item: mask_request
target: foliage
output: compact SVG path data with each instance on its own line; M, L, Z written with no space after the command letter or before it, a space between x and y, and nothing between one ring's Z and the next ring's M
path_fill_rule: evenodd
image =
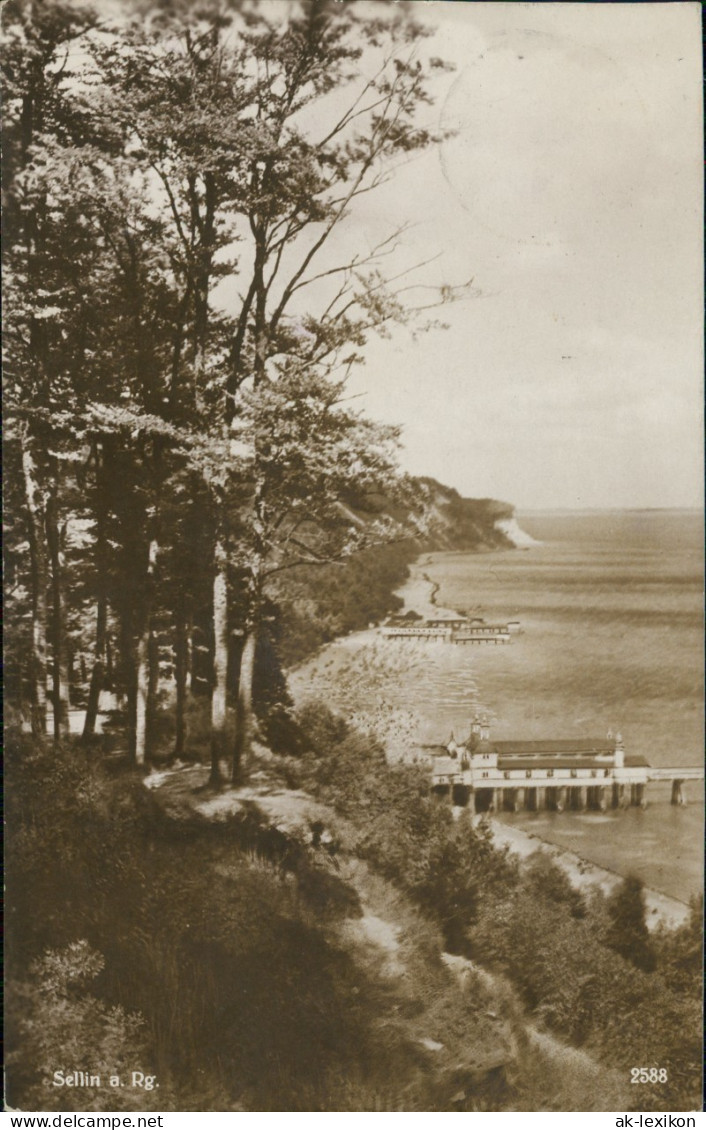
M76 751L59 749L53 757L24 750L34 769L31 787L14 777L9 797L12 817L24 813L24 835L9 858L8 923L13 943L8 953L13 983L21 987L9 1012L10 1082L14 1105L43 1109L68 1097L36 1093L38 1063L54 1071L66 1061L66 1048L86 1070L155 1065L160 1109L347 1110L358 1101L414 1109L447 1109L458 1087L453 1074L437 1067L419 1045L421 1036L444 1037L450 1044L449 1063L464 1063L470 1041L488 1045L494 1026L470 997L462 1002L439 962L437 937L398 893L357 878L367 897L385 914L392 898L405 933L400 950L411 976L393 979L373 949L344 940L361 913L348 872L338 871L327 854L284 834L251 814L221 824L167 819L131 774L108 775L86 755L80 755L84 793L75 792ZM114 1093L89 1092L90 1109L114 1109ZM130 1093L131 1109L150 1109L155 1094ZM491 1102L502 1105L506 1094L502 1086ZM68 1096L80 1110L84 1091ZM88 996L83 981L92 976L94 995ZM24 890L41 891L41 898L25 898ZM46 938L57 939L45 958ZM133 1015L138 1006L144 1023Z
M391 612L401 607L402 601L393 592L405 579L409 562L417 555L418 545L409 540L366 549L345 561L316 568L301 568L280 581L276 590L283 630L281 649L282 661L288 666L293 665L335 638L378 622Z
M480 545L489 544L504 548L508 545L507 537L495 528L495 521L513 517L513 506L491 499L472 499L464 498L452 488L446 487L429 477L419 479L421 485L428 493L429 500L435 512L435 517L430 523L428 533L434 542L444 548L475 549Z
M198 645L208 649L200 689L211 694L215 781L238 656L227 644L235 630L246 633L239 679L238 732L248 733L253 674L251 639L262 631L273 577L303 563L316 569L401 535L390 504L411 515L395 465L397 430L368 421L345 402L345 376L363 358L366 341L394 321L430 327L425 311L471 293L467 287L442 286L425 307L414 309L406 276L393 265L401 228L366 252L350 252L341 230L360 197L379 186L399 161L441 139L419 121L446 66L424 48L428 32L407 9L381 3L374 18L355 6L308 0L277 7L166 4L151 12L120 4L105 14L65 0L11 0L4 8L5 139L6 412L9 461L22 480L8 546L18 626L11 687L20 706L33 699L35 734L43 733L47 668L53 669L57 737L66 735L69 685L75 700L96 702L101 683L120 695L130 752L139 764L154 754L158 692L168 687L178 703L175 747L183 755L190 656ZM301 654L302 617L297 611L290 655ZM358 623L359 591L342 619ZM375 619L384 601L376 593L365 612Z
M487 1009L522 1029L522 1010L569 1042L578 1044L626 1078L636 1062L666 1067L670 1082L632 1097L657 1109L685 1108L698 1090L699 998L669 983L670 958L686 948L685 932L657 946L668 974L640 972L601 941L602 909L580 899L548 863L533 858L522 872L493 847L485 828L452 821L448 808L429 798L423 773L385 766L383 749L322 706L311 706L297 716L306 753L288 762L297 782L340 809L340 837L371 871L352 888L350 870L322 850L277 830L252 812L221 824L167 819L135 776L107 775L90 754L62 748L52 755L12 740L10 756L22 758L24 773L10 773L9 816L18 833L9 844L8 916L11 981L24 987L9 1016L11 1077L19 1106L33 1105L36 1051L21 1023L64 985L76 1038L98 1044L104 1022L115 1038L105 1057L126 1062L137 1045L160 1078L160 1095L179 1109L345 1109L362 1102L374 1109L448 1109L464 1073L440 1073L414 1049L421 1037L458 1045L481 1039ZM340 944L339 924L360 915L358 891L385 919L391 913L426 950L400 950L411 972L397 984L381 964L362 963ZM437 922L447 947L459 948L517 988L520 1004L494 980L491 998L480 983L462 1000L437 980L438 950L431 923ZM492 1109L509 1107L520 1093L539 1109L553 1101L529 1075L539 1053L519 1046L512 1090L483 1092L467 1080L461 1089ZM80 978L102 966L89 998ZM147 1027L133 1029L130 1017L139 1009ZM90 949L70 949L77 937L88 939ZM410 985L411 997L402 1001L400 985ZM405 891L418 916L402 906ZM47 948L60 955L41 965Z
M360 5L307 0L287 6L170 3L102 14L66 0L8 0L4 8L5 160L3 164L6 412L10 518L6 548L12 623L9 690L18 719L32 707L33 740L10 734L8 957L14 979L10 1018L13 1098L20 1105L47 1105L39 1076L67 1054L93 1071L155 1063L165 1096L183 1109L421 1109L453 1106L452 1073L435 1088L412 1021L425 1007L414 994L396 996L381 962L360 968L336 929L360 913L359 898L324 850L266 825L252 810L220 825L170 822L118 756L102 768L96 746L65 745L67 688L80 703L101 687L117 694L118 743L137 760L160 752L165 701L173 694L184 754L198 691L212 698L211 738L226 732L228 691L252 691L268 739L301 756L288 767L298 783L339 810L357 856L412 900L425 938L434 919L453 951L473 951L508 975L537 1019L622 1065L653 1061L669 1069L670 1086L652 1101L686 1105L694 1094L696 927L658 941L653 975L640 895L633 885L609 906L609 933L553 870L535 862L523 878L483 825L458 821L430 797L425 772L387 765L382 747L319 708L304 712L292 732L281 670L327 640L395 610L393 590L406 573L412 528L465 546L496 538L492 517L508 516L503 504L464 500L429 479L411 490L395 468L396 430L368 422L345 403L346 373L363 359L367 339L395 322L430 328L425 311L471 292L445 285L426 307L413 308L392 264L402 227L365 252L350 252L342 230L359 197L380 185L398 161L440 140L420 122L444 66L424 49L425 32L406 5L379 5L374 16ZM453 1033L489 1034L471 1000L455 1009L444 997L444 1019ZM52 670L55 748L44 747L47 677ZM115 1093L67 1096L56 1101L117 1105ZM424 983L431 998L444 992L438 969Z
M94 1068L102 1023L108 1025L113 1043L105 1047L106 1063L127 1064L133 1055L156 1064L161 1093L172 1084L179 1109L229 1109L247 1093L255 1109L267 1109L275 1092L285 1105L301 1079L329 1069L320 1056L330 1047L331 1064L341 1059L347 1047L365 1043L352 1035L360 1008L339 957L308 918L309 904L320 914L331 897L326 867L316 882L317 863L301 848L251 820L224 827L172 827L160 820L143 788L133 789L130 778L111 779L88 760L81 765L84 791L75 792L74 753L55 757L37 756L32 786L15 781L10 799L13 818L21 810L26 822L9 860L8 918L14 943L7 954L15 981L25 986L10 1029L16 1105L29 1106L36 1066L57 1057L52 1072L65 1061L59 1041L62 1018L76 1026L76 1064ZM72 987L50 1026L40 1014L64 989L51 988L64 968L75 986L84 969L77 959L88 952L93 974L102 965L97 998L85 998ZM140 1007L154 1052L148 1058L136 1038L136 1021L120 1019ZM40 1047L21 1022L21 1013L34 1009L48 1042ZM66 956L35 967L48 937L69 948ZM89 938L103 958L71 945L76 935ZM111 1110L112 1096L103 1090L90 1098ZM345 996L332 1011L330 1005L341 993Z
M542 850L534 853L527 862L523 877L530 892L535 891L542 900L568 907L573 918L584 918L587 913L586 901L581 892L574 887L565 871Z
M388 766L383 749L369 737L353 730L321 704L308 706L296 718L309 748L301 768L301 781L355 825L357 853L371 863L376 870L409 894L442 927L447 948L456 953L464 949L464 929L476 917L481 901L499 887L512 882L516 871L506 852L493 847L490 828L463 820L454 823L449 809L430 795L427 770L407 765Z
M121 1006L110 1006L87 992L87 985L96 979L105 964L102 956L91 949L85 939L70 944L62 951L48 951L30 966L28 980L11 985L9 1004L10 1025L16 1024L22 1051L11 1053L8 1061L11 1101L21 1103L24 1109L45 1110L133 1110L136 1104L135 1093L131 1086L133 1070L150 1075L153 1056L143 1018L137 1014L127 1014ZM78 1071L100 1078L99 1086L54 1086L55 1071L69 1076ZM140 1109L169 1109L170 1094L150 1088L139 1095ZM120 1085L111 1087L110 1077L119 1077Z
M436 510L440 517L426 525L416 536L365 549L335 564L301 568L277 578L272 591L281 611L282 635L279 651L285 667L295 664L324 644L339 636L368 627L400 609L403 604L394 592L405 580L409 563L423 550L439 548L480 548L504 543L495 526L495 519L511 514L511 508L490 500L461 499L452 489L427 478L415 481L404 506L400 501L385 500L385 510L400 522L409 522L413 516ZM357 516L365 521L366 515L359 511Z
M562 896L560 883L537 875L536 863L530 865L529 882L520 883L513 893L497 896L485 901L469 935L473 955L485 965L505 975L519 989L524 1004L539 1021L575 1045L585 1046L608 1066L620 1069L628 1080L631 1066L665 1067L669 1080L633 1098L642 1110L647 1102L656 1109L686 1109L694 1102L699 1086L700 1059L699 1054L698 996L676 992L657 974L649 974L637 968L602 941L602 913L584 905L578 918L575 894L567 888Z
M648 971L654 969L655 961L646 921L646 909L642 882L637 876L627 876L608 901L606 909L608 914L609 922L606 939L608 945L638 968Z
M703 969L703 895L693 897L690 903L690 914L687 922L674 930L660 930L652 939L658 970L670 988L697 998L702 989Z

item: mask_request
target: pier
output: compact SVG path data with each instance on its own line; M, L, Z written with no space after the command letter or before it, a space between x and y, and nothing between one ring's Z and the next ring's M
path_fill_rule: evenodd
M455 644L506 644L511 642L511 636L509 631L499 630L492 633L477 633L472 631L466 632L455 632L450 640Z
M685 782L704 779L704 766L654 768L644 757L625 754L621 734L603 739L559 739L491 742L487 720L475 718L468 741L458 744L452 737L447 746L439 748L433 759L431 791L457 805L472 806L476 812L538 810L563 811L604 811L610 808L647 807L647 785L653 782L672 782L671 803L677 807L687 804Z
M512 635L520 632L520 623L516 619L505 623L488 623L480 617L470 618L463 614L441 613L425 619L413 613L409 613L405 616L390 617L381 628L382 635L389 638L441 639L454 644L495 645L510 643Z

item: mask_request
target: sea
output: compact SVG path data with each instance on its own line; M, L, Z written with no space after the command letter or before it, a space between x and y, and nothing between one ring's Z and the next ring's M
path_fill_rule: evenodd
M525 548L478 552L438 552L422 555L411 568L411 579L398 591L407 606L427 616L432 592L437 607L477 615L489 622L520 621L520 631L505 645L452 645L446 642L386 638L375 628L337 639L289 676L296 701L317 697L384 740L389 756L426 762L451 737L466 739L475 712L486 716L496 739L605 738L609 731L622 734L626 754L642 755L655 767L702 765L704 734L703 516L697 511L634 511L518 513L519 525L537 543ZM617 873L639 875L645 885L684 902L703 889L704 798L702 780L686 783L687 807L672 807L670 783L647 785L647 809L499 814L497 818Z
M445 646L444 660L431 663L426 709L440 734L443 720L458 738L465 736L471 711L486 713L495 738L604 737L609 731L622 734L626 752L642 755L654 766L702 765L704 753L704 515L695 511L639 510L635 511L529 512L517 514L520 527L540 544L523 549L494 552L431 554L420 562L426 576L439 585L436 604L496 621L520 620L521 632L507 645ZM703 782L688 782L686 808L670 805L670 784L649 784L647 809L558 814L553 812L498 814L498 818L621 874L636 873L646 885L686 902L703 887L704 803Z

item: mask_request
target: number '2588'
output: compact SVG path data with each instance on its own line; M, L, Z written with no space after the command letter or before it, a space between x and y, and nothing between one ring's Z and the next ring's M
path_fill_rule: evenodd
M631 1083L635 1084L640 1083L663 1083L668 1081L668 1073L666 1068L641 1068L635 1067L631 1069Z

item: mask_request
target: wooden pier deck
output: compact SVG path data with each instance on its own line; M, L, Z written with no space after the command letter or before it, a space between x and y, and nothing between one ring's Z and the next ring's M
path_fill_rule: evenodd
M671 804L684 807L687 803L685 782L704 779L704 766L654 768L648 765L618 767L612 764L599 769L539 767L527 759L526 768L509 770L496 767L485 769L467 768L450 758L435 758L432 776L432 789L438 796L446 796L452 803L464 806L472 804L476 811L492 811L498 809L518 811L521 807L534 812L542 808L557 811L605 810L609 807L620 808L631 806L647 807L646 789L650 782L672 782Z

